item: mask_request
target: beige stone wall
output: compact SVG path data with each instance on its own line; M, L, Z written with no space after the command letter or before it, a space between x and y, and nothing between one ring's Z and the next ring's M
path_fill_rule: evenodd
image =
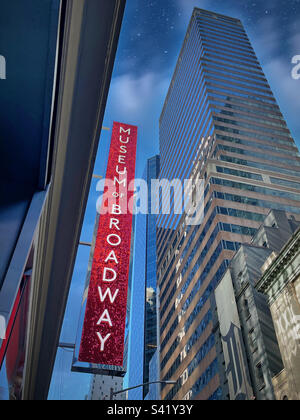
M282 399L282 388L284 393L288 393L287 397L291 400L300 400L300 278L298 278L296 282L288 284L283 290L271 307L271 310L274 321L277 336L285 368L285 386L282 378L277 383L275 377L275 388L277 389L278 399ZM286 276L286 272L281 275Z
M295 285L295 289L298 301L300 304L300 276L298 276L298 277L294 284ZM300 260L299 263L300 265Z
M273 378L272 383L273 381L274 390L276 398L276 400L285 400L290 394L289 384L287 374L285 368L280 374Z

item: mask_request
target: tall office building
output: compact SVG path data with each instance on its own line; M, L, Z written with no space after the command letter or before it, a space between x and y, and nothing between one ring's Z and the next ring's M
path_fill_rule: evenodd
M119 392L123 387L123 378L119 377L112 376L94 375L91 384L89 394L87 399L93 401L98 401L109 400L111 395L112 388L114 392ZM126 392L113 396L113 400L126 400Z
M184 215L158 215L157 224L158 283L160 293L160 363L162 380L177 380L177 385L162 388L162 399L226 399L228 395L223 367L224 359L219 338L219 331L214 322L216 311L213 293L240 245L249 242L271 209L283 210L300 218L300 158L295 144L240 20L195 8L160 119L160 135L161 179L203 178L205 183L203 222L198 226L188 226Z
M146 229L146 291L145 296L146 300L145 313L145 331L144 354L144 383L152 382L160 378L155 377L155 373L158 369L154 367L157 366L155 354L158 350L158 346L157 301L157 267L156 244L156 215L151 214L151 208L152 204L151 199L151 195L149 195L148 202L148 211ZM158 178L160 169L160 159L158 155L148 160L147 165L147 182L149 186L152 180ZM154 390L158 387L154 385L151 391L152 396L151 399L158 399L158 392ZM150 388L147 385L144 389L144 399L149 392ZM150 367L151 359L153 365L152 370L154 373L154 377L151 377Z
M157 307L156 302L157 298L156 285L156 216L151 214L151 196L149 193L147 205L148 209L148 214L138 214L135 218L135 241L132 277L132 288L131 307L134 314L131 318L130 323L129 345L128 386L130 387L150 382L150 362L157 350ZM152 158L148 159L144 173L143 178L150 186L152 179L158 179L160 164L159 155ZM141 400L145 398L149 391L149 386L130 391L128 397L133 400ZM151 394L155 394L155 390L151 389ZM154 363L153 372L157 370ZM160 379L157 377L152 380Z
M279 254L289 240L300 227L300 222L296 222L292 215L289 219L283 211L272 210L266 218L249 245L243 244L232 260L229 267L217 288L215 294L218 313L218 321L224 353L226 377L229 390L230 400L275 400L276 396L273 384L273 378L278 376L284 369L274 325L266 296L256 290L256 283L260 280L264 266L269 263L274 256Z

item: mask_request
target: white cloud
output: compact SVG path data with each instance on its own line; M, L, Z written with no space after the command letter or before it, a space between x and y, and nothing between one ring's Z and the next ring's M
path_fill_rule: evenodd
M291 75L292 64L280 58L275 58L268 63L265 67L266 72L274 89L278 91L281 91L286 100L289 100L292 104L296 104L300 105L300 97L299 92L296 88L296 84Z
M277 100L286 118L288 126L295 134L295 140L299 143L297 136L299 129L298 115L300 107L300 97L299 93L300 81L293 79L291 74L292 68L292 63L279 57L271 60L264 67L265 72Z
M281 42L280 34L277 27L277 20L271 16L267 16L262 18L258 20L254 28L251 28L248 32L251 42L252 40L253 47L262 65L268 64L268 62L273 60L274 56L278 56L278 47Z
M112 81L109 100L109 107L108 107L110 114L114 114L114 119L124 120L128 121L137 122L144 124L150 120L158 122L158 112L162 109L164 97L166 96L167 91L170 81L170 77L151 72L149 72L140 76L135 76L134 74L130 73L114 78Z
M153 96L151 94L155 85L155 74L149 73L137 78L136 78L131 74L126 74L116 78L112 82L111 95L113 106L117 106L119 112L126 113L132 113L136 114L140 112L144 107L149 100L149 96Z
M296 33L298 34L292 34L289 40L289 45L291 50L294 56L295 55L299 55L300 53L300 33ZM299 26L300 28L300 24L299 22Z
M164 73L149 72L139 76L129 73L113 78L111 85L109 99L105 119L105 125L111 126L113 121L118 121L130 124L137 125L139 130L139 138L137 154L137 173L139 178L143 173L146 159L158 153L159 145L159 119L171 79L172 72Z

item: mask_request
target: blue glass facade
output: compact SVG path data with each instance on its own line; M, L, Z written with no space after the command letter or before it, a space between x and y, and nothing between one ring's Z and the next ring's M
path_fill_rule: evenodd
M249 243L270 209L284 210L294 214L299 220L300 210L299 184L300 180L300 160L298 151L240 20L195 8L160 119L160 143L161 165L160 179L185 179L198 177L204 180L205 186L203 223L198 226L187 226L185 215L158 215L157 220L157 269L160 304L160 350L161 380L177 380L176 386L162 386L162 399L195 399L208 400L227 399L228 390L224 384L223 359L215 315L214 290L222 278L232 258L242 243Z
M154 364L151 371L156 372L155 364L156 365L154 356L157 351L158 344L157 339L158 332L157 329L158 325L157 310L157 267L156 244L156 215L151 214L152 201L151 194L149 194L148 203L148 211L146 231L147 236L146 241L146 296L145 319L145 336L144 359L144 383L150 382L150 363L152 358L152 364ZM152 180L158 178L160 169L160 160L158 156L156 156L148 160L147 173L147 180L149 186ZM149 391L149 386L144 386L144 399ZM158 377L154 378L152 376L151 381L160 379Z
M145 276L146 254L145 240L146 236L146 224L147 216L140 214L135 217L135 239L133 256L132 279L132 284L130 304L130 319L128 341L128 370L124 382L124 388L133 387L144 383L143 377L144 351L144 344L145 324L144 320L145 306ZM133 400L143 400L143 392L142 388L138 388L128 393L128 399Z
M131 304L130 337L129 340L129 362L128 387L146 383L150 381L158 378L153 379L154 372L150 376L150 361L152 365L152 372L158 371L157 362L158 358L153 357L157 350L157 308L156 301L157 297L156 288L156 275L157 271L156 262L156 216L151 214L151 194L149 194L148 203L149 215L139 214L136 217L136 227L133 272L133 282ZM144 175L144 179L150 186L152 178L157 180L159 172L159 157L156 156L148 160ZM144 387L129 392L129 399L134 400L141 400L145 398L149 391L149 386ZM155 395L155 390L151 389L151 396Z

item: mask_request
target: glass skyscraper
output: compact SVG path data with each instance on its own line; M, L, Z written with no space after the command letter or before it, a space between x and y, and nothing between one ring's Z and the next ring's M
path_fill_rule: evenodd
M132 387L151 381L150 362L152 367L151 371L155 372L155 358L153 358L157 350L157 307L156 302L157 298L156 285L157 266L156 265L156 215L151 215L151 194L148 195L148 214L137 214L135 218L135 241L133 261L132 282L131 313L129 343L128 387ZM158 179L160 164L159 155L152 158L148 159L143 178L151 186L151 179ZM143 386L145 387L130 391L128 397L133 400L140 400L145 399L149 391L149 386ZM155 392L152 387L151 394ZM157 376L153 381L158 380Z
M148 201L148 212L146 224L146 280L145 284L146 288L145 325L145 336L144 359L144 383L160 379L158 378L150 378L150 363L158 348L157 336L158 332L157 315L157 291L156 287L157 281L157 267L156 244L156 215L151 214L151 210L152 204L151 199L151 194L149 194ZM151 185L151 181L158 178L160 169L160 160L158 155L149 159L147 163L147 180L148 186ZM149 391L149 386L144 386L144 399Z
M224 360L220 343L214 298L214 291L235 253L242 243L249 243L270 209L284 210L300 220L300 159L296 146L240 20L195 8L160 118L160 152L161 164L160 179L185 179L199 177L205 181L203 222L198 226L188 226L184 215L159 215L157 219L157 266L160 307L160 356L161 380L177 380L177 385L162 387L162 399L226 399L227 395L223 367Z

